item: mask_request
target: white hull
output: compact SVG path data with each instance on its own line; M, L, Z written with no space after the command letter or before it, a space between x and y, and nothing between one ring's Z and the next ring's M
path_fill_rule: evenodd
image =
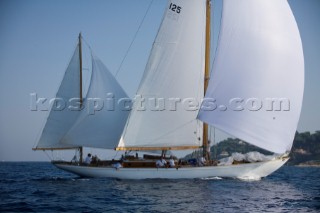
M248 180L252 179L255 180L260 179L269 175L278 169L282 166L287 162L288 158L283 159L277 159L266 162L251 163L234 165L226 166L215 166L195 167L169 168L121 168L117 169L109 167L101 167L81 166L61 164L53 164L57 167L68 172L73 173L82 177L98 177L126 179L155 179L157 178L174 179L207 178L214 177L222 177L244 179Z

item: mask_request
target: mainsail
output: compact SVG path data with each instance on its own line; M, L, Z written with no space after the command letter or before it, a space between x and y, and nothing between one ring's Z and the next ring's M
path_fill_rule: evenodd
M97 57L92 55L92 71L90 84L86 96L82 102L82 110L79 110L80 84L80 53L80 48L78 44L69 65L66 71L56 97L61 99L66 103L71 104L70 100L78 100L78 103L71 107L67 105L63 110L56 110L52 108L48 117L39 141L35 149L60 149L84 147L102 148L113 149L118 143L129 113L128 111L117 105L119 99L128 97L118 82L101 61ZM96 108L97 104L101 105L97 111Z
M65 108L62 110L55 110L55 108L52 108L46 122L36 148L38 149L53 148L70 148L78 146L68 144L64 144L61 140L64 136L74 124L78 117L81 111L70 111ZM80 98L80 71L80 64L79 53L80 49L78 44L67 68L64 76L60 86L56 95L57 98L61 98L64 102L69 100L73 98Z
M206 110L205 101L198 116L199 119L249 143L276 153L282 153L290 151L300 114L304 87L304 62L302 44L298 28L287 0L224 0L222 21L217 52L209 85L205 98L211 98L216 107L214 110Z
M197 110L193 107L188 108L188 104L191 99L199 103L203 95L203 83L204 76L203 72L205 63L205 40L206 0L195 1L187 0L173 0L168 2L166 11L156 38L139 88L137 94L145 99L145 109L141 109L141 102L135 102L133 106L133 110L130 115L122 138L118 146L118 150L139 150L166 149L198 147L202 145L202 128L199 121L196 120ZM152 109L154 101L158 102L165 101L165 107L157 110Z

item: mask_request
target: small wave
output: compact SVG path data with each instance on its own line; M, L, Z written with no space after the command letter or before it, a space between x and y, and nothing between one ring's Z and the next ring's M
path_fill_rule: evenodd
M241 177L237 177L238 180L245 181L249 181L247 182L253 181L257 181L261 180L261 177L255 176L243 176Z
M66 177L50 176L51 177L46 176L48 177L34 178L33 177L32 181L41 182L45 182L60 181L68 181L72 180L72 178Z
M216 176L214 177L200 178L203 180L221 180L224 178Z
M33 212L33 208L32 210L28 205L30 205L26 202L22 201L20 202L13 202L5 204L1 206L1 212Z
M5 180L0 180L0 184L3 184L1 183L6 184L11 184L19 182L17 181L19 180L9 179L3 179Z
M91 179L87 178L73 178L70 180L75 181L88 181Z

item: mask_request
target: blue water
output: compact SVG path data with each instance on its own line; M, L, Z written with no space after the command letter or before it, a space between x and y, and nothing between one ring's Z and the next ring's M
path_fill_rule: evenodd
M57 169L49 163L6 163L0 163L0 212L121 212L250 212L320 212L320 168L294 167L285 166L270 176L260 181L246 182L233 179L208 179L178 180L138 180L94 179L84 179Z

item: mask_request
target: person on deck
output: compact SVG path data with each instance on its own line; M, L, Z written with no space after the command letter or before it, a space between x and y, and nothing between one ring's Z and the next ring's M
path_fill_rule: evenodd
M97 156L97 155L93 156L92 157L91 162L92 164L96 164L97 165L100 160Z
M162 167L163 167L167 164L166 160L161 157L161 159L159 160L157 160L156 165L157 168Z
M169 166L170 168L174 168L175 167L175 163L173 158L172 155L169 161Z
M199 162L199 166L205 166L206 165L206 161L204 157L201 157Z
M123 167L121 162L116 162L118 163L112 164L112 167L116 169L117 171L118 169Z
M85 160L85 164L89 164L88 165L91 163L92 159L91 155L89 152Z

